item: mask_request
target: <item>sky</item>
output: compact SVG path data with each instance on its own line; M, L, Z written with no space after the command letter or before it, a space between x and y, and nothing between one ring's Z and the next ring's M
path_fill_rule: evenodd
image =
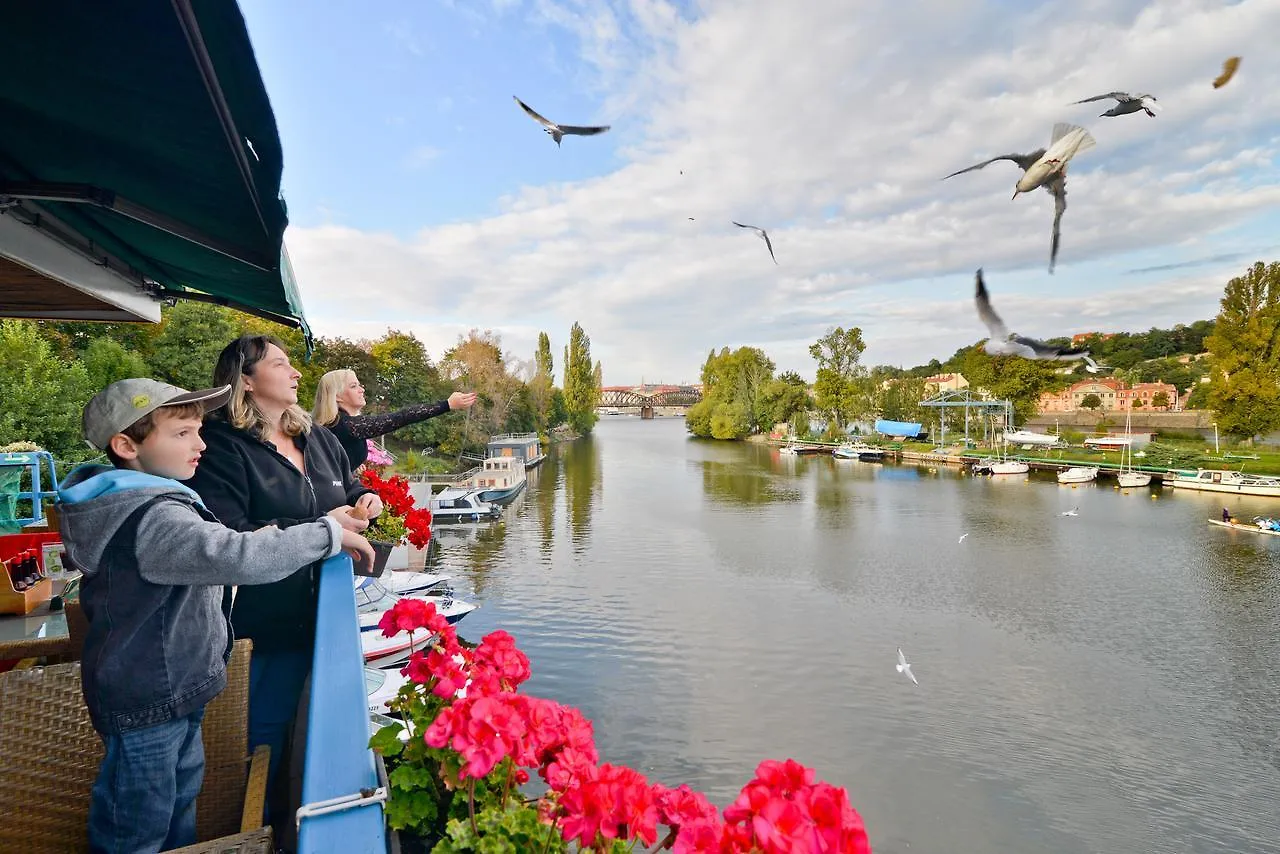
M1280 259L1280 56L1273 47L1280 20L1277 0L1082 0L1074 3L997 0L810 0L791 4L768 0L388 0L378 3L240 0L279 126L285 155L284 191L292 221L285 237L315 333L375 338L389 328L416 333L435 360L471 328L494 331L514 357L531 360L539 331L549 332L557 364L573 321L583 324L607 385L695 381L711 348L759 346L783 369L814 377L808 346L835 325L862 329L866 363L909 366L947 357L986 336L973 308L973 271L982 266L993 303L1013 332L1040 337L1165 327L1215 316L1225 283L1255 261ZM1053 198L1042 190L1010 200L1019 169L1007 161L943 181L942 176L998 154L1041 149L1060 120L1085 126L1098 143L1070 163L1058 269L1047 273ZM602 136L566 138L560 148L511 100L514 94L555 122L612 125ZM1155 94L1157 116L1099 117L1113 102L1071 103L1112 90ZM1232 54L1244 57L1233 81L1217 91L1210 84ZM731 220L767 227L778 264L760 239Z

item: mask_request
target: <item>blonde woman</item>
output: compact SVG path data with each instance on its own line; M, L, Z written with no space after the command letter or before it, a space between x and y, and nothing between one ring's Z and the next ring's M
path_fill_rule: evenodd
M326 427L336 436L346 452L352 471L358 469L368 458L368 440L406 426L430 419L450 411L470 408L476 401L476 393L454 392L446 400L410 406L392 413L369 415L360 414L366 404L364 389L354 371L343 369L327 372L321 379L317 388L313 413L315 422Z
M353 504L373 519L383 509L377 494L354 481L340 444L328 430L313 428L311 416L296 403L299 374L293 367L281 341L268 335L243 336L230 344L220 353L214 372L217 385L231 385L232 392L227 404L207 415L201 434L207 446L195 476L186 482L225 526L242 532L273 526L284 528L330 516L348 530L360 532L369 524L348 514ZM319 561L278 582L238 589L230 615L235 637L254 640L250 677L249 720L249 749L265 743L271 747L269 779L276 776L313 655ZM274 818L288 817L273 808Z

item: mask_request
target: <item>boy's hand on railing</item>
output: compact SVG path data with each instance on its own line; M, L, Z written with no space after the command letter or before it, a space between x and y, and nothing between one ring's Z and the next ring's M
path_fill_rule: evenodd
M357 533L364 531L368 526L368 520L362 517L366 515L363 510L359 510L349 505L343 505L330 510L327 515L335 520L346 531Z

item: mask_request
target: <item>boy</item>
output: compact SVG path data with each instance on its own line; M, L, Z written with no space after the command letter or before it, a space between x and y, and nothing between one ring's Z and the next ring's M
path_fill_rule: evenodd
M222 605L223 586L273 582L345 548L369 561L373 556L370 544L329 517L281 530L273 527L241 533L222 526L192 490L176 481L192 477L205 446L199 435L204 411L226 404L231 386L191 392L150 379L128 379L111 384L90 401L83 414L84 435L91 445L106 452L114 466L84 465L72 471L59 487L61 527L68 562L83 573L80 599L89 624L82 655L82 684L89 715L105 746L105 756L92 791L89 818L89 843L93 852L156 852L195 843L195 802L205 771L201 724L206 704L224 688L232 638Z

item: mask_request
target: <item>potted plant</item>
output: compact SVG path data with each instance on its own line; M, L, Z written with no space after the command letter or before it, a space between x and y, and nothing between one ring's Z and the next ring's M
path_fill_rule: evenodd
M383 505L383 512L369 522L368 527L363 533L375 550L375 561L370 574L375 577L380 576L384 570L389 556L396 546L406 542L420 548L425 548L430 544L432 515L428 508L418 508L410 492L408 480L399 476L383 478L374 469L366 469L361 475L362 483L377 493ZM352 514L360 518L360 510L353 508Z
M463 643L430 601L404 598L383 615L379 625L385 635L422 632L429 646L413 654L403 672L409 680L389 706L403 720L375 732L369 745L386 758L390 791L385 815L406 854L466 852L631 852L635 846L721 854L779 854L806 851L871 854L866 832L844 789L815 779L814 771L793 760L761 762L735 802L720 812L705 796L685 785L673 788L650 782L635 769L599 761L592 724L578 709L519 692L530 673L530 662L506 631L493 631L475 648Z

